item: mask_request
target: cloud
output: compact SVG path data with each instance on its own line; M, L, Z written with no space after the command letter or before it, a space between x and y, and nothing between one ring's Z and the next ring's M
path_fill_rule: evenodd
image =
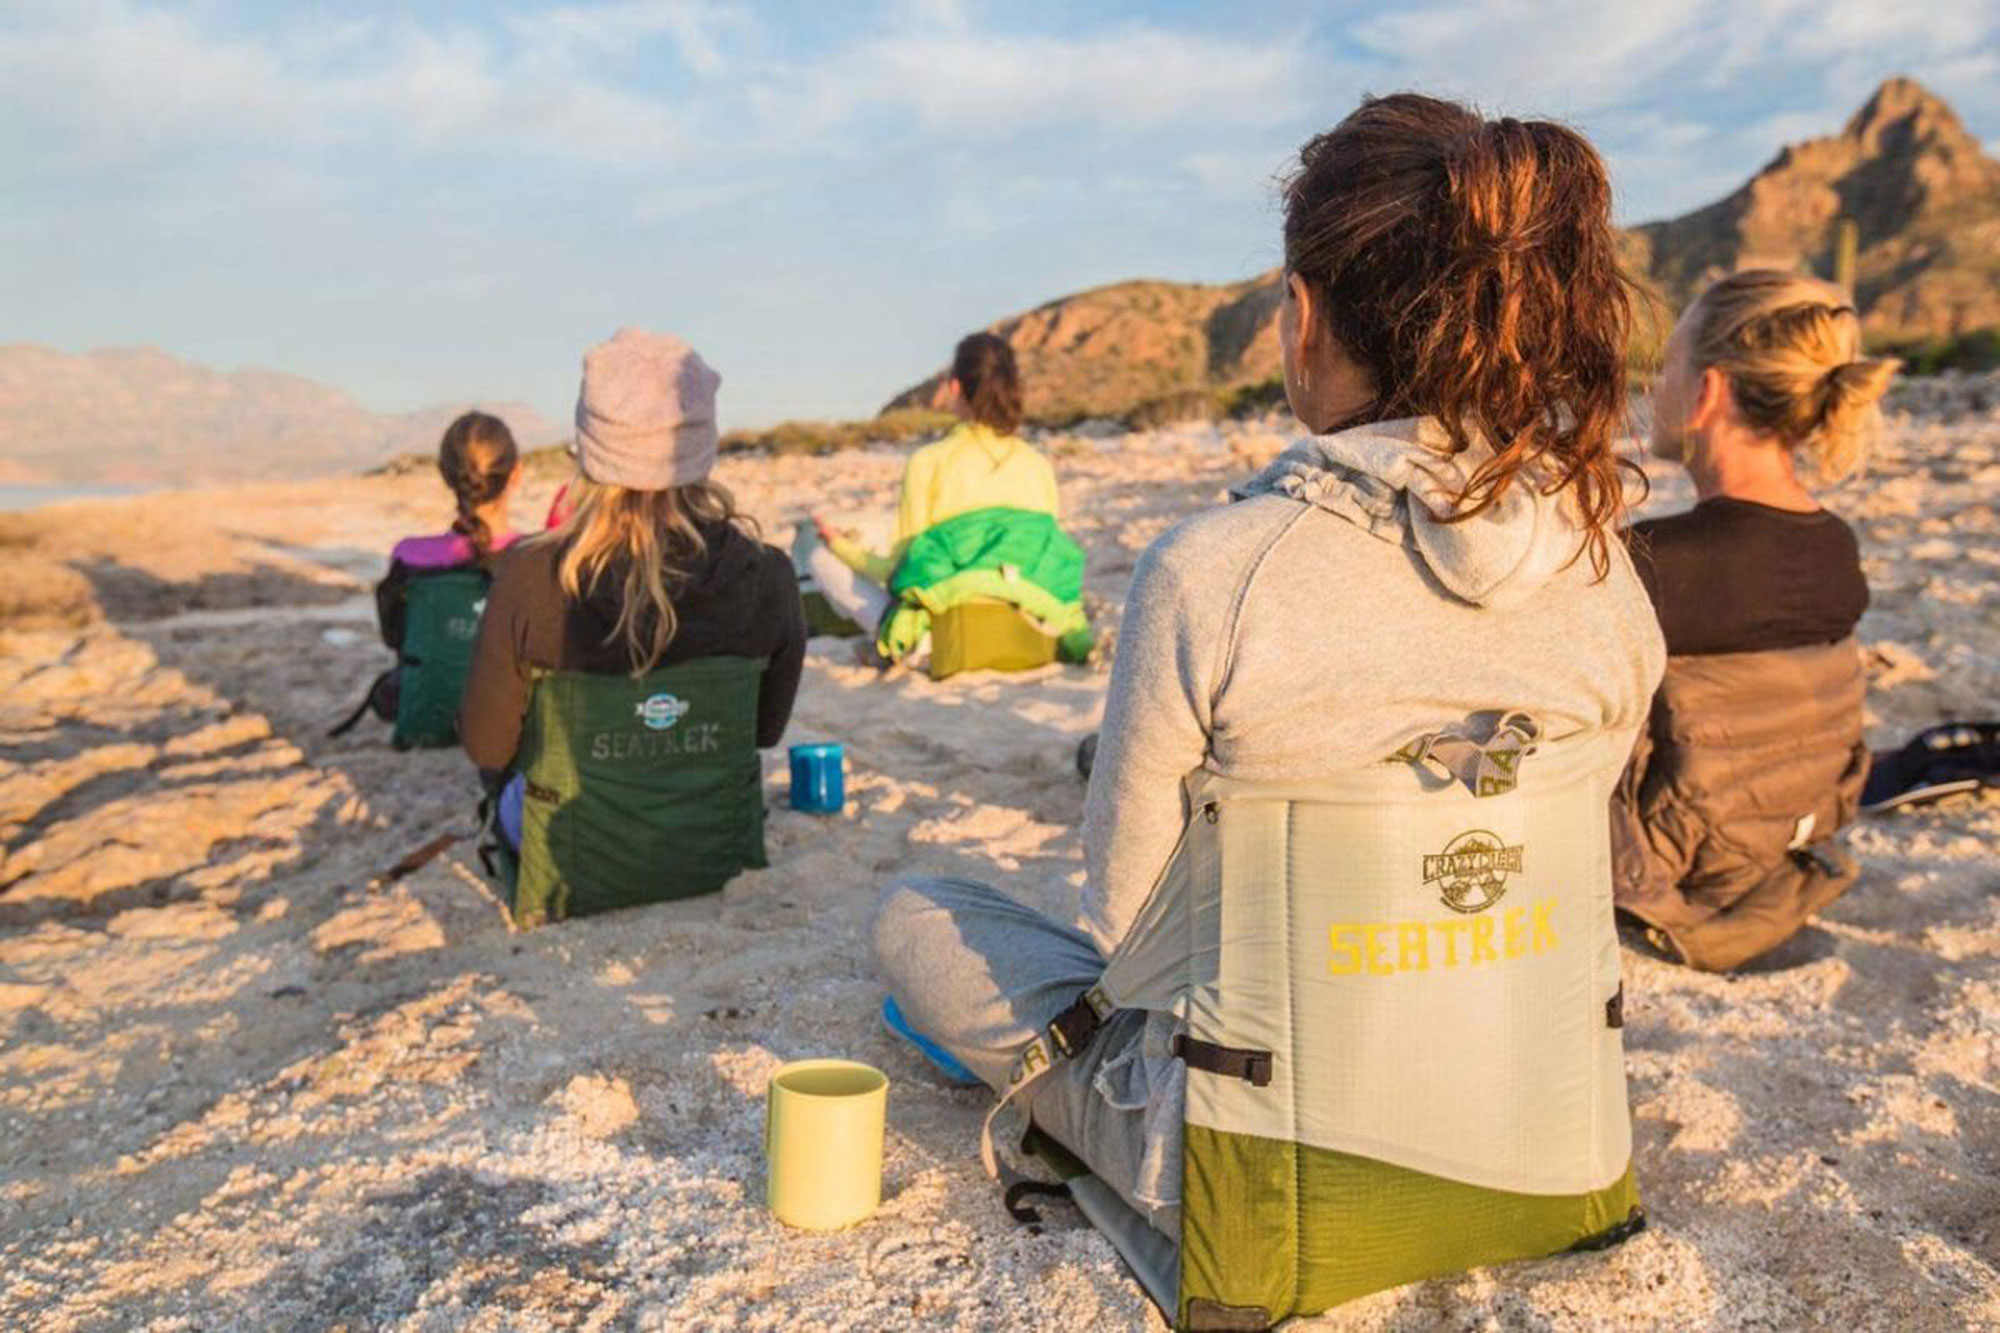
M692 0L623 0L622 4L568 5L511 16L506 22L525 46L582 58L629 56L634 44L656 36L669 37L685 67L706 78L725 74L730 66L723 49L725 34L748 25L747 17L736 9Z
M1289 162L1294 162L1290 152L1255 151L1240 148L1229 151L1207 151L1188 154L1178 159L1175 166L1211 195L1223 198L1240 199L1259 193L1271 194L1277 189Z
M78 0L21 12L0 34L0 122L10 158L29 155L50 133L61 136L60 151L122 161L142 157L160 145L200 134L215 134L220 142L245 136L292 135L311 129L293 114L286 76L274 52L259 42L209 33L181 14L137 10L122 4Z
M1918 22L1905 10L1873 0L1656 0L1644 6L1602 4L1597 0L1488 0L1483 4L1441 3L1408 5L1355 23L1349 36L1389 68L1587 112L1678 100L1693 109L1707 90L1772 94L1805 76L1856 105L1884 69L1903 64L1922 73L1976 51L1990 57L2000 42L2000 9L1987 0L1928 0Z
M360 77L336 77L306 91L323 111L376 136L394 126L396 137L433 151L490 154L527 153L578 159L608 167L643 167L675 161L694 141L691 111L582 76L569 51L524 46L504 51L482 36L462 29L439 35L403 28L391 40L378 70Z
M870 108L906 112L931 133L956 139L1006 138L1054 125L1097 131L1149 130L1172 124L1273 126L1299 114L1312 81L1305 45L1289 32L1256 41L1223 40L1141 26L1069 38L1006 35L950 25L885 34L840 53L813 76L812 103L821 113L841 118Z
M1220 129L1272 127L1298 114L1311 81L1299 33L1216 40L1139 24L1063 37L983 31L952 2L893 8L881 25L828 49L788 53L745 11L706 0L621 0L520 12L490 23L424 23L410 17L338 22L306 20L255 34L230 29L222 10L150 10L128 0L79 0L36 7L0 36L0 170L144 180L164 157L183 157L193 169L178 179L190 189L238 154L295 163L301 153L324 155L355 171L358 154L471 162L545 157L630 174L670 169L752 176L811 158L842 158L880 144L871 127L900 126L903 141L927 150L1009 142L1058 160L1081 140L1172 130L1207 136ZM715 183L689 183L688 200L726 195ZM657 183L637 213L664 217ZM1036 143L1031 138L1059 128L1067 137ZM644 54L663 45L672 61Z
M302 150L359 147L397 152L553 155L614 167L655 166L677 158L693 141L694 112L661 99L625 90L595 75L588 58L598 44L662 33L694 70L714 71L722 59L706 41L705 8L646 3L546 12L524 26L492 32L465 26L426 28L407 21L300 27L273 39L234 34L184 13L144 9L120 0L82 0L45 7L0 35L0 110L13 131L0 130L7 164L36 163L67 171L124 169L173 151L214 158L239 149L258 149L287 159Z
M1401 6L1351 24L1346 34L1374 65L1375 79L1468 97L1495 111L1551 115L1575 121L1608 153L1621 199L1636 203L1635 217L1654 217L1706 203L1766 162L1782 143L1836 131L1884 77L1911 72L1951 100L1975 127L2000 119L2000 6L1989 0L1929 0L1916 22L1908 11L1871 0L1657 0L1645 6L1607 5L1588 0L1493 0L1479 4L1448 2Z
M1388 68L1413 75L1427 85L1519 105L1525 99L1544 99L1557 111L1586 111L1616 105L1629 96L1644 72L1657 72L1684 58L1700 38L1688 19L1700 0L1656 0L1644 6L1609 4L1596 0L1492 0L1488 3L1415 5L1398 8L1353 25L1348 36Z

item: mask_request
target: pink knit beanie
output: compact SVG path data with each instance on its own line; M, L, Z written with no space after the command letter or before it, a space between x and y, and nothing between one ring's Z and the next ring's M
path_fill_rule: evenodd
M593 481L640 490L663 490L705 479L716 461L718 442L715 401L721 378L686 342L677 337L627 327L586 353L576 413L576 455L584 475Z

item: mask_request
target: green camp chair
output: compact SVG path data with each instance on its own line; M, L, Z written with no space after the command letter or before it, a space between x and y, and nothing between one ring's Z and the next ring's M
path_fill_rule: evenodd
M476 568L414 574L407 583L405 632L399 661L392 745L399 749L445 746L457 743L457 718L480 621L490 587L490 575Z
M941 680L964 671L983 669L1010 672L1032 670L1055 661L1059 640L1047 634L1012 605L998 600L973 599L931 616L931 650L929 672L933 679Z
M516 853L497 834L488 842L489 867L504 889L516 923L531 927L546 921L716 892L743 869L766 867L762 764L756 746L758 695L764 660L713 656L657 669L641 677L557 671L536 673L517 765L526 783L521 844Z

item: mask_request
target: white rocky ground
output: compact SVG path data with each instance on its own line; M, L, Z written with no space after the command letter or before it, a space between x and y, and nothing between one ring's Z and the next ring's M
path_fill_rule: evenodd
M1057 911L1080 879L1073 744L1096 723L1103 673L1052 669L1029 680L877 678L830 640L815 644L792 737L843 740L852 766L850 812L831 822L773 809L770 871L744 876L717 899L512 933L460 854L386 887L369 884L410 848L465 822L474 782L456 753L393 754L379 728L322 738L381 662L364 593L393 537L439 518L434 481L418 476L97 503L46 516L0 540L79 569L107 623L0 632L0 1327L44 1329L1105 1328L1160 1326L1103 1241L1063 1209L1033 1230L1009 1222L974 1159L983 1095L946 1090L879 1030L862 926L877 884L910 869L978 874ZM1376 1295L1315 1322L1326 1329L2000 1328L2000 801L1988 796L1862 822L1851 835L1867 877L1773 965L1736 979L1698 976L1628 953L1628 1046L1639 1171L1654 1229L1615 1252L1507 1267ZM1919 391L1871 474L1833 499L1860 529L1876 602L1862 629L1874 651L1873 738L1884 744L1939 718L2000 713L2000 387L1982 382ZM876 1062L893 1078L884 1208L874 1220L838 1236L789 1233L760 1208L763 1080L783 1060L825 1053ZM1073 522L1091 550L1094 610L1108 624L1145 542L1277 447L1268 427L1057 440ZM730 459L723 474L779 539L808 507L887 507L898 459L864 452L827 459Z

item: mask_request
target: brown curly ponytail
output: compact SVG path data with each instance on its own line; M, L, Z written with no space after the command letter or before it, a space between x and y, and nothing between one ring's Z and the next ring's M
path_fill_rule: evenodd
M498 417L472 410L461 415L448 426L440 442L438 461L439 474L456 499L457 511L451 530L469 538L481 563L491 557L493 536L478 511L500 498L519 465L518 448L509 428Z
M1519 480L1548 492L1572 491L1598 575L1608 570L1608 539L1626 508L1615 441L1627 416L1626 357L1633 311L1632 288L1617 259L1606 170L1592 145L1574 131L1550 122L1484 118L1457 103L1405 93L1367 100L1337 126L1307 142L1285 189L1285 266L1309 286L1334 341L1372 378L1378 392L1373 417L1428 416L1439 422L1457 453L1483 438L1495 453L1477 469L1450 522L1478 515Z

